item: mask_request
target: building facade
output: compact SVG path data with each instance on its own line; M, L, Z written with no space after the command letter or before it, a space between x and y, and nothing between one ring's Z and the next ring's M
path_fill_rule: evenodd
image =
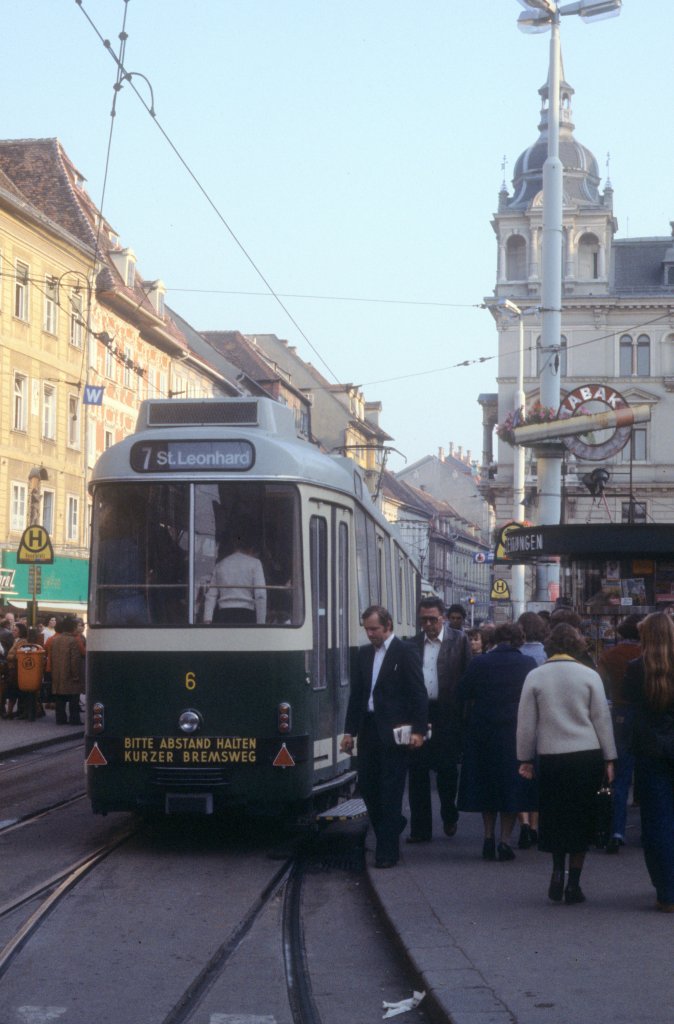
M87 195L82 176L56 139L0 141L0 545L3 569L14 576L1 597L20 606L30 595L27 566L16 565L16 554L24 527L37 521L50 535L56 556L53 566L44 566L40 599L45 608L84 610L87 597L89 503L86 483L99 453L133 431L140 401L147 397L204 396L219 393L226 385L222 374L189 349L185 338L165 311L163 283L142 278L133 251L122 247L118 238Z
M615 391L631 405L647 406L651 421L636 424L627 434L627 445L597 461L563 450L560 521L564 523L674 521L674 461L670 441L674 423L671 395L674 390L674 237L618 238L613 189L607 179L601 191L598 163L591 151L575 139L571 105L574 90L563 80L560 111L560 158L564 166L562 332L554 358L563 397L578 390L587 413L606 411L605 396ZM515 412L519 364L522 360L527 415L539 398L541 315L542 168L547 155L548 97L546 85L539 91L543 101L538 138L516 161L511 192L503 184L492 223L497 243L497 272L495 290L486 300L498 330L498 393L481 395L484 429L482 489L494 509L497 526L514 518L536 521L539 446L526 447L524 500L520 517L513 509L514 448L497 436L497 424L506 425ZM612 434L608 432L585 439L593 446ZM521 312L514 316L502 307L506 298ZM597 484L596 469L604 470ZM520 350L520 323L524 342Z

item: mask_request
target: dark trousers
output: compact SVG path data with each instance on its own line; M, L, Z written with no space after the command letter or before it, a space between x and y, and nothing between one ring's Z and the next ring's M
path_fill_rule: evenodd
M56 724L81 724L80 713L80 695L79 694L59 695L54 695L55 711L55 720ZM69 705L69 717L66 719L66 705Z
M432 702L429 706L429 717L432 729L431 738L420 748L409 753L409 767L408 795L410 808L410 833L412 837L426 840L432 837L431 770L436 773L437 787L440 800L441 816L444 825L454 825L459 816L456 806L456 799L458 780L458 741L442 713Z
M636 756L636 772L639 788L642 831L642 841L646 866L658 900L663 903L674 905L674 763L668 760Z
M399 856L399 836L406 824L402 814L402 804L408 764L408 752L406 747L383 743L376 728L374 714L368 712L358 736L358 774L360 791L367 808L369 817L376 839L375 857L377 861L397 861Z

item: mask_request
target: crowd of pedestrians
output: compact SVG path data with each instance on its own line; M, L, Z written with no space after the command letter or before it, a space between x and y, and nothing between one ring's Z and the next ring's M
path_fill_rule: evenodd
M605 644L596 665L578 615L564 606L547 615L527 612L516 622L465 629L466 611L458 604L446 610L441 600L427 597L419 606L420 633L405 643L394 636L391 614L381 606L369 607L362 618L370 643L360 650L357 678L352 685L342 750L350 753L358 742L360 784L376 839L376 867L395 868L407 823L402 813L405 777L407 773L410 826L407 844L432 842L431 777L436 776L443 832L450 838L457 832L460 812L481 813L484 829L481 857L486 861L514 861L519 850L534 846L551 857L551 874L547 895L551 901L571 905L586 902L580 882L587 850L594 844L615 856L625 843L627 807L631 786L641 811L641 838L645 863L656 894L656 909L674 913L674 623L667 612L625 617L618 626L615 645ZM612 789L612 820L608 836L598 838L599 792ZM512 839L519 818L519 840Z
M73 615L45 616L35 626L29 625L26 617L19 617L7 610L0 618L0 718L30 721L46 717L47 711L53 711L56 724L82 725L80 700L84 690L84 670L86 651L84 620Z

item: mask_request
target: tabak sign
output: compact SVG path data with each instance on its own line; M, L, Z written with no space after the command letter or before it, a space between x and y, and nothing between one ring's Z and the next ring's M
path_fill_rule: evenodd
M605 428L563 438L563 443L577 458L589 461L602 461L616 455L629 441L632 428L630 424ZM558 412L558 419L567 419L576 415L588 415L610 411L618 411L629 407L627 402L620 393L604 384L586 384L568 393L561 403Z

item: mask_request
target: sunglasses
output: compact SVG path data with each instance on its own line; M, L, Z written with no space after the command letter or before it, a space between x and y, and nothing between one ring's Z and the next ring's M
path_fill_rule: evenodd
M442 616L421 616L420 619L421 623L428 622L435 622L442 621Z

